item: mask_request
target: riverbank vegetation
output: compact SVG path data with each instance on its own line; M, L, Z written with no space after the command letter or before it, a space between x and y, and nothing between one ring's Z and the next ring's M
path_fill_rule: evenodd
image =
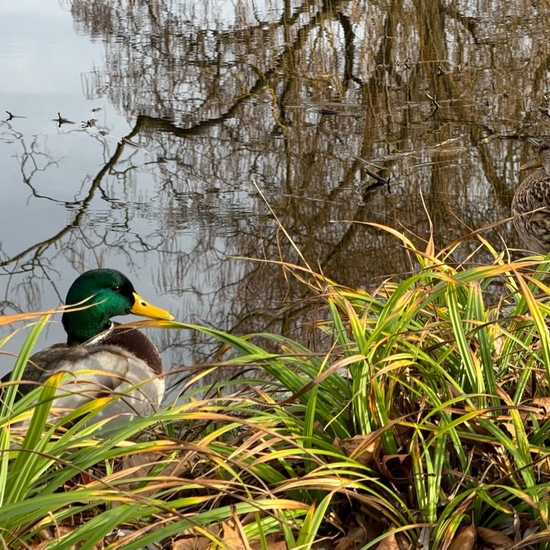
M219 344L219 353L211 363L197 368L178 395L153 417L105 426L92 420L98 409L115 396L108 396L50 423L49 418L57 378L17 402L14 383L5 384L0 417L0 540L3 548L108 549L172 548L179 550L211 548L292 549L519 548L542 547L550 541L548 495L550 475L550 350L547 324L549 263L539 257L513 261L492 249L493 264L464 267L453 262L453 248L437 254L431 241L420 251L403 234L395 233L416 266L412 273L374 288L347 289L307 269L280 265L309 286L317 305L308 343L280 334L237 335L177 322L155 323L166 328L200 331ZM20 354L14 376L19 377L48 316L38 318ZM215 373L217 382L204 391L203 380ZM3 318L4 325L22 319Z

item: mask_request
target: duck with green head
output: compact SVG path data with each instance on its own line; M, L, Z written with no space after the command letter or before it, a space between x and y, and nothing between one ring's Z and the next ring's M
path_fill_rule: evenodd
M64 411L75 408L95 398L116 394L120 396L93 418L98 419L117 416L123 418L152 415L158 408L164 395L164 380L162 376L162 362L159 352L150 339L138 330L134 329L117 328L117 324L111 321L112 317L131 313L154 319L175 320L171 313L148 303L138 295L129 279L118 271L111 269L95 269L80 275L70 287L66 301L66 306L77 305L80 309L70 309L63 314L62 323L67 335L67 343L55 345L37 353L30 358L19 387L21 394L26 394L38 384L42 384L53 374L61 371L70 373L59 388L52 407Z

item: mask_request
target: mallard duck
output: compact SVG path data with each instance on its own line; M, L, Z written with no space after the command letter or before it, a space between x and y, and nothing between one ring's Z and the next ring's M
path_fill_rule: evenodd
M517 188L512 201L512 212L514 225L525 247L534 252L545 254L550 251L550 143L545 141L539 144L538 153L536 158L520 167L520 171L532 168L538 168L528 175Z
M68 290L66 305L80 304L81 309L64 311L62 318L62 324L67 334L67 343L55 345L33 355L25 369L19 390L23 396L39 384L43 384L52 374L60 371L71 373L58 389L52 407L66 413L68 409L74 409L94 398L115 394L120 396L101 411L94 419L117 417L126 419L137 416L149 416L158 409L164 394L164 379L156 375L162 374L162 362L159 352L150 339L138 330L119 328L110 319L114 316L131 313L154 319L175 320L169 312L149 304L138 295L129 279L118 271L111 269L94 269L86 272L78 277Z

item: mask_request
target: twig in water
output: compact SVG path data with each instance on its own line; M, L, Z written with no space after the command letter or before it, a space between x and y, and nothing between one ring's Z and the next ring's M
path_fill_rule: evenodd
M60 113L58 111L58 118L56 119L51 119L54 121L58 123L58 124L60 128L62 124L75 124L74 122L66 118L62 117Z
M440 106L435 97L432 97L430 94L426 93L426 96L431 100L434 105L434 109L430 115L426 120L426 121L430 119L435 116L435 114L438 110L440 107Z
M363 190L362 197L363 201L365 201L368 194L373 190L377 188L386 185L388 193L391 193L390 178L385 178L376 173L373 172L364 166L363 169L368 175L376 180L375 183L368 186Z

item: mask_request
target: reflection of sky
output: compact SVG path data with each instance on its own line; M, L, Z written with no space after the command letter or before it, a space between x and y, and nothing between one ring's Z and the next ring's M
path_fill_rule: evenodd
M8 97L11 103L16 98L23 100L27 96L33 100L33 116L37 116L56 98L74 97L75 92L82 93L81 73L89 71L93 66L101 63L103 56L103 47L100 43L92 44L87 37L75 35L71 14L54 1L34 0L0 0L0 18L2 31L0 35L0 65L2 69L2 77L0 81L0 108L11 110L4 103ZM10 105L15 112L17 105Z
M54 233L67 223L67 216L51 215L52 203L46 200L29 199L29 189L22 184L22 176L34 185L39 184L38 193L50 195L53 199L70 200L71 195L61 193L69 181L80 181L86 174L85 167L90 166L95 170L100 160L101 145L90 142L90 138L80 130L80 121L90 119L90 109L98 105L106 107L106 101L98 97L90 101L84 96L81 77L95 66L101 66L104 50L102 43L92 44L88 37L76 35L70 13L54 1L32 0L12 1L0 0L0 64L2 77L0 81L0 120L5 111L30 117L0 124L0 166L4 179L13 183L4 193L0 212L5 228L17 224L23 214L26 220L39 219L40 225L32 224L20 228L16 239L0 231L3 251L11 254ZM59 113L77 123L59 128L52 120ZM21 156L32 149L41 151L22 167ZM35 162L41 171L33 173ZM105 110L97 118L106 117Z
M103 98L88 100L83 93L82 76L96 67L101 67L105 49L101 43L92 43L88 37L75 34L71 13L55 0L0 0L0 120L5 120L5 110L33 118L15 119L8 124L0 122L0 168L5 185L0 206L0 243L3 253L14 254L32 244L48 238L64 227L70 218L61 206L56 208L51 201L31 198L29 189L22 181L22 171L26 177L32 171L30 163L22 170L21 155L35 144L40 151L46 153L52 151L52 158L39 154L34 159L43 167L50 159L58 163L35 175L30 183L38 185L39 191L54 197L70 198L61 192L72 181L78 186L88 172L88 166L95 172L102 159L102 146L78 130L79 124L60 128L51 119L56 117L58 112L78 123L88 118L91 107L100 106L107 108L98 118L108 117L110 122L114 122L114 113ZM24 305L25 299L12 291L11 279L2 277L0 297ZM18 351L27 332L23 331L1 350ZM44 297L44 308L59 304L59 298L53 293ZM0 355L0 376L12 361ZM53 341L63 340L63 330L56 324ZM60 291L63 298L67 289L64 283ZM126 126L125 121L117 120L119 124Z
M199 1L193 2L174 3L172 7L175 12L181 11L191 19L201 22L204 28L237 28L257 24L259 20L266 23L278 20L281 16L283 12L283 2L280 0L249 0L246 4L246 9L239 9L238 3L233 0L210 0L206 2ZM290 2L291 6L297 2Z

